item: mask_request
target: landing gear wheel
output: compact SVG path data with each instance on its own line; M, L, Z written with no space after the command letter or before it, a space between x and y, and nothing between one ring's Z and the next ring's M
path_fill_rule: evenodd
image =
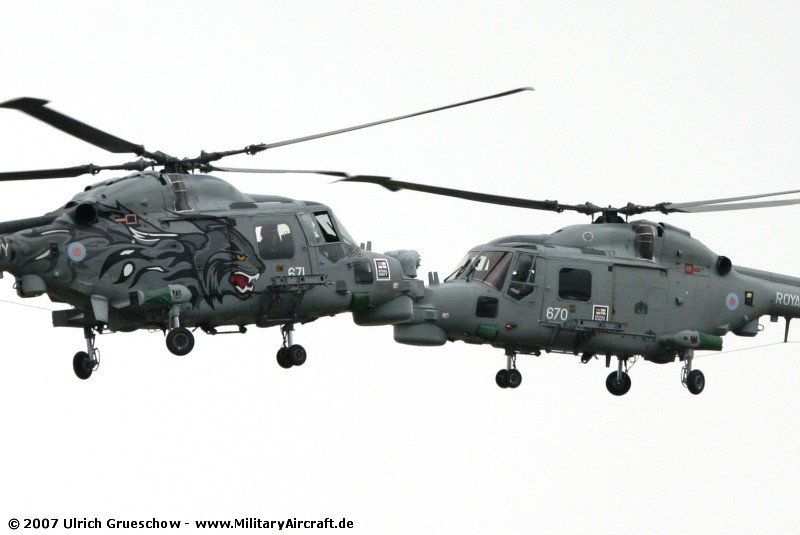
M183 356L191 352L194 346L194 336L189 330L183 327L177 327L170 330L166 338L166 344L169 351L178 356Z
M517 369L511 369L507 371L506 379L508 387L513 389L518 387L521 383L522 379L521 371L520 373Z
M502 369L497 372L496 377L496 384L501 388L509 388L508 377L508 370Z
M627 393L631 387L631 380L629 375L625 372L621 372L621 379L618 381L618 372L613 372L607 377L606 384L607 389L610 393L616 396L621 396Z
M73 368L74 372L79 379L85 380L91 377L94 367L94 363L86 352L80 351L75 354L73 360Z
M289 349L285 347L281 347L278 351L276 356L278 364L285 369L289 369L294 365L290 359Z
M704 374L699 370L692 370L688 375L686 381L686 385L689 391L694 395L698 395L704 390L705 382Z
M293 366L300 366L304 364L306 360L307 356L306 350L300 345L293 345L288 348L288 352L289 360Z

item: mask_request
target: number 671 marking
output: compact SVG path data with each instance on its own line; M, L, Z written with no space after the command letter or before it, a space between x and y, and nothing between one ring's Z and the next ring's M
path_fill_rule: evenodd
M302 276L305 274L305 270L304 266L299 266L297 267L292 267L288 268L288 275L291 276Z

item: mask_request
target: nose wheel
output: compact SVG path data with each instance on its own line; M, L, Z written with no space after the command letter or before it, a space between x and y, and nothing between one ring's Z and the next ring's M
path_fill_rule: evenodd
M305 363L307 356L306 350L300 344L293 344L292 337L293 329L293 324L289 323L281 326L283 338L283 345L278 351L276 356L278 364L284 369L288 369L294 366L300 366Z
M623 371L624 372L613 372L607 377L606 386L610 393L616 396L621 396L625 394L630 390L632 383L631 379L628 373Z
M496 384L501 388L517 388L521 384L522 378L521 372L516 369L516 353L510 349L506 349L507 363L507 367L498 371L496 375Z
M630 390L632 383L631 379L627 371L627 358L623 357L618 357L618 370L608 375L606 382L607 389L612 395L619 396L625 395ZM622 370L624 366L626 369Z

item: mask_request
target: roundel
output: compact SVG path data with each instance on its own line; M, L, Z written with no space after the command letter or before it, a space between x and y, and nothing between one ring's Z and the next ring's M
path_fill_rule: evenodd
M72 261L79 262L85 259L87 254L85 246L79 242L74 242L67 245L67 250L68 256Z
M738 295L732 292L726 296L725 301L726 306L729 310L733 311L737 309L739 305L740 301Z

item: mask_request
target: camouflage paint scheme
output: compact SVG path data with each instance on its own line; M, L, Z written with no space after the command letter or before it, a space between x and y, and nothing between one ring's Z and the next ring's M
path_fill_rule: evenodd
M271 325L311 321L321 316L351 311L361 314L364 324L384 324L387 317L371 320L368 313L404 295L401 317L411 317L409 281L397 259L343 243L341 247L348 250L337 262L328 262L311 243L299 244L292 257L277 261L263 260L258 253L254 228L262 220L279 221L291 226L296 240L307 241L309 230L299 222L298 214L326 214L335 221L331 210L322 204L243 194L225 182L207 175L164 175L148 172L94 185L55 212L51 223L0 236L0 269L18 276L18 293L25 298L47 293L53 301L69 303L75 308L69 313L53 314L56 326L96 327L98 323L92 305L92 298L106 300L110 305L107 329L134 330L142 327L168 329L170 306L132 302L131 292L151 292L177 285L187 289L191 297L187 302L179 304L182 325L210 330L222 325ZM388 276L363 284L356 283L353 271L357 263L374 265L377 260L390 267ZM87 222L78 222L77 209L89 205L98 216ZM186 189L177 197L175 183ZM347 235L336 222L340 235Z

